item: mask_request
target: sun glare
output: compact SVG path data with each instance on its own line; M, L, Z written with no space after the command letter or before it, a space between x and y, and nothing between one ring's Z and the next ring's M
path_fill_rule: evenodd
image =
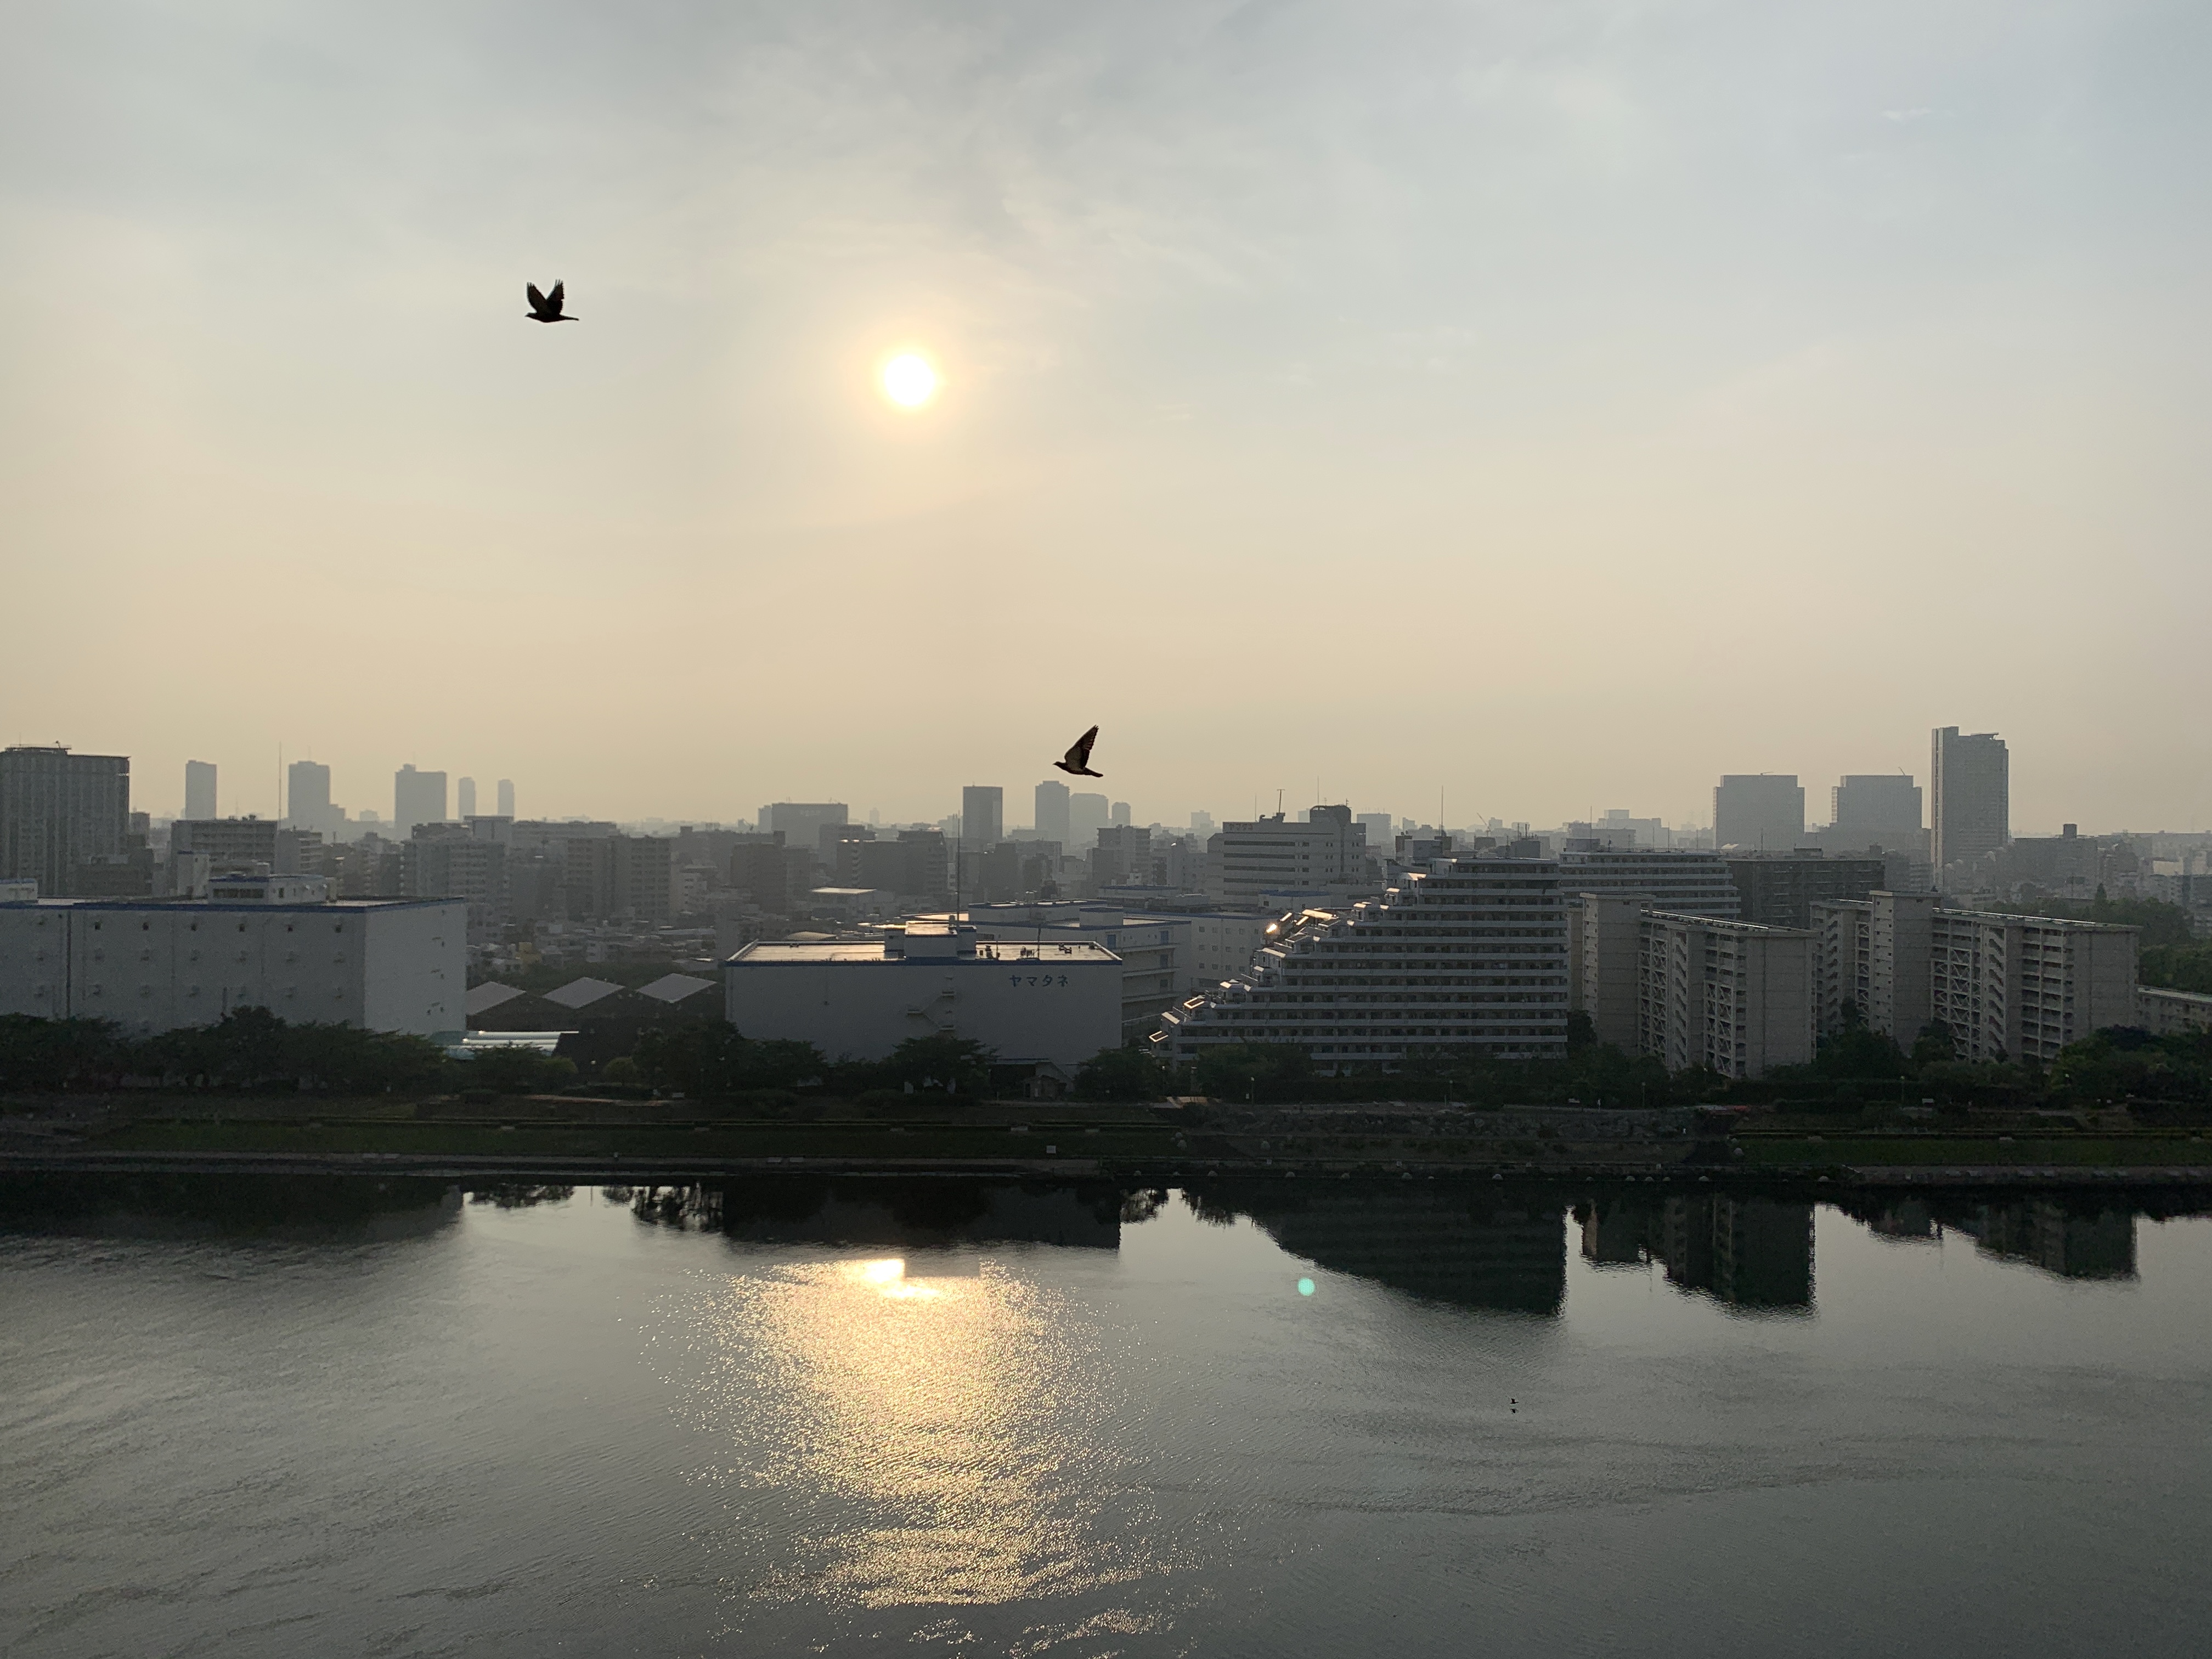
M886 1297L907 1299L930 1299L940 1294L935 1287L907 1280L904 1260L895 1258L848 1264L844 1271L849 1279L872 1288Z
M909 410L918 408L933 399L940 385L940 378L932 362L917 354L903 353L890 359L882 368L880 380L884 393L893 402Z

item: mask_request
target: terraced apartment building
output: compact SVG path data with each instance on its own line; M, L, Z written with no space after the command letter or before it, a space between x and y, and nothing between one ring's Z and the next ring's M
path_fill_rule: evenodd
M1407 872L1380 897L1337 910L1311 910L1281 925L1245 971L1213 993L1190 998L1168 1011L1152 1043L1165 1061L1189 1061L1211 1047L1256 1042L1297 1044L1323 1072L1386 1071L1457 1051L1480 1050L1499 1057L1547 1058L1565 1054L1569 1000L1566 917L1559 865L1553 860L1475 857L1434 860L1425 871Z

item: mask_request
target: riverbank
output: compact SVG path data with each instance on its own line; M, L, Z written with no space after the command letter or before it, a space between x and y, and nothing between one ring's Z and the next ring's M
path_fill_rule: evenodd
M2118 1113L2090 1121L1812 1127L1715 1112L1540 1109L1490 1113L1382 1101L1355 1107L1260 1109L994 1102L904 1116L854 1111L830 1102L804 1115L769 1118L719 1115L710 1103L539 1097L504 1099L491 1108L447 1096L421 1101L210 1098L161 1101L70 1098L14 1104L0 1121L0 1170L393 1173L464 1178L490 1170L553 1180L623 1180L648 1170L678 1177L791 1172L1101 1176L1158 1182L1235 1175L1269 1179L1452 1177L1829 1185L1960 1184L2034 1187L2212 1184L2212 1142L2204 1126L2137 1126Z

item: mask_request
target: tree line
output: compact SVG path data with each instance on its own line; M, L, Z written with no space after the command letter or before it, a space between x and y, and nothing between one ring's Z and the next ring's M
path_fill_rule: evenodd
M1844 1028L1823 1039L1810 1063L1739 1081L1705 1069L1670 1072L1658 1060L1595 1042L1586 1015L1571 1014L1567 1051L1558 1059L1510 1060L1473 1050L1427 1052L1395 1072L1328 1074L1297 1044L1223 1044L1188 1064L1169 1064L1140 1045L1103 1051L1079 1068L1072 1093L1079 1101L1139 1103L1181 1095L1235 1103L1347 1103L1387 1097L1450 1102L1476 1109L1553 1104L1618 1107L1773 1103L1842 1112L1895 1105L2079 1108L2109 1102L2192 1108L2212 1106L2212 1032L2156 1036L2127 1027L2102 1030L2067 1048L2047 1068L2032 1061L1963 1062L1940 1023L1925 1027L1908 1048L1870 1029L1848 1007ZM529 1049L489 1049L458 1062L427 1039L328 1024L290 1024L264 1009L241 1008L216 1024L130 1039L109 1021L0 1016L0 1093L113 1090L131 1086L237 1092L421 1095L441 1090L531 1093L578 1086L574 1065ZM1025 1079L982 1044L945 1033L908 1040L881 1060L831 1060L807 1042L747 1037L726 1022L713 1019L646 1029L634 1054L602 1067L601 1085L693 1099L753 1104L769 1111L806 1099L854 1100L879 1107L913 1106L931 1097L945 1106L1015 1092Z

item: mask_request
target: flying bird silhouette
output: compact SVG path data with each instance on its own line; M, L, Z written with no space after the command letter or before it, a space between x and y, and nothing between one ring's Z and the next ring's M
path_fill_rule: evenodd
M556 281L549 295L541 293L535 284L526 284L526 294L532 309L528 314L531 319L545 324L580 319L563 313L565 282Z
M1067 750L1064 759L1053 763L1057 769L1076 775L1103 778L1103 774L1091 770L1089 766L1090 757L1099 729L1095 724Z

